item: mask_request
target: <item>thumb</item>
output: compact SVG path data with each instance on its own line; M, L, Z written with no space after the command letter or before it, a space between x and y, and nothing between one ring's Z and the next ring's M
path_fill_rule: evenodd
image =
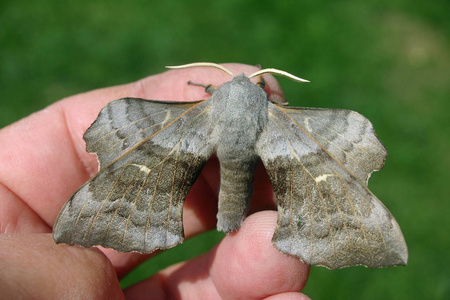
M112 264L102 252L94 248L90 249L64 245L56 245L50 234L1 234L0 239L0 287L3 299L31 298L36 299L66 299L71 298L96 299L125 299Z

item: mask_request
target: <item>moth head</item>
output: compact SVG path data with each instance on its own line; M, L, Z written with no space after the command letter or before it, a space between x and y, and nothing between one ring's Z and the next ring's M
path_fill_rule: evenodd
M291 74L285 71L280 70L272 68L266 68L268 69L263 69L253 73L247 77L251 78L263 75L264 74L271 74L283 76L299 82L309 82L309 81L298 77ZM219 69L232 76L232 78L236 76L229 70L222 66L218 64L206 62L195 62L197 63L193 63L177 66L166 66L166 68L173 69L178 69L194 67L213 67Z

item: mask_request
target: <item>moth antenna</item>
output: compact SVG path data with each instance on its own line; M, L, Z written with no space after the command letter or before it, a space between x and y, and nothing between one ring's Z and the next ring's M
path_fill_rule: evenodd
M247 77L249 77L250 78L262 75L267 73L272 74L280 75L291 79L295 81L302 82L309 82L309 81L298 77L291 74L285 71L280 70L272 68L266 68L268 69L263 69L256 72Z
M173 69L178 69L194 67L213 67L221 70L234 77L234 75L231 71L220 65L215 63L203 62L195 62L197 63L192 63L183 65L175 66L166 66L166 68Z

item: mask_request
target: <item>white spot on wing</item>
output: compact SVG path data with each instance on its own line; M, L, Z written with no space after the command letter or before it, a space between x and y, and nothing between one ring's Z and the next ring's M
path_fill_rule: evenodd
M324 174L319 176L318 175L315 179L315 182L318 183L322 181L326 181L328 177L333 176L335 175L333 174Z
M146 174L150 173L151 170L147 167L143 165L135 164L131 164L131 166L135 166L139 168L139 170L146 173Z
M309 118L305 118L304 123L305 121L305 126L308 132L311 132L312 130L309 123Z
M170 122L171 117L171 113L172 114L170 110L167 110L167 113L165 118L162 123L162 124L166 124L169 120Z

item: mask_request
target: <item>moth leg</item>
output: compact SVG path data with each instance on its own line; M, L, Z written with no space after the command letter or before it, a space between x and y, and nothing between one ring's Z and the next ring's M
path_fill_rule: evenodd
M256 84L258 86L262 88L263 90L265 86L265 81L262 76L258 76L258 80ZM256 67L260 70L262 69L262 65L261 64L257 64Z
M259 76L256 85L262 88L263 90L265 86L265 81L262 76Z
M206 85L198 83L194 83L190 81L187 82L189 85L200 86L205 88L205 92L210 94L212 95L218 88L217 86L210 84Z

